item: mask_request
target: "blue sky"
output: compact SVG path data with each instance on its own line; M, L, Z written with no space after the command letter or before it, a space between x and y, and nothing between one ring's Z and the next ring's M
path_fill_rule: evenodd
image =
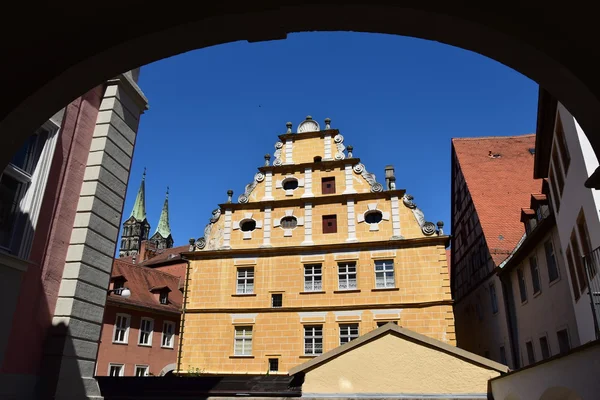
M430 41L391 35L334 32L292 34L286 40L260 43L238 42L199 50L156 62L142 68L139 84L149 100L150 108L141 119L123 218L129 218L144 167L147 167L146 204L152 233L156 230L166 188L170 187L170 222L176 246L187 244L189 238L201 236L212 210L227 198L226 191L233 188L235 199L252 179L266 152L273 155L277 134L285 132L285 122L292 121L295 127L309 114L322 125L325 118L332 118L332 128L338 128L367 168L383 181L385 164L396 166L397 186L411 193L429 221L445 221L447 233L450 229L450 141L452 137L500 136L531 133L535 131L538 84L510 69L478 54Z

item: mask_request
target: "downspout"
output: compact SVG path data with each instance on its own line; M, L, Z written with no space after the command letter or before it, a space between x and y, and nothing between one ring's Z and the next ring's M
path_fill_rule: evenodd
M180 327L179 334L179 344L177 360L177 373L180 374L181 372L181 363L182 347L184 331L185 321L185 317L187 305L188 290L188 286L190 273L190 261L186 258L182 256L181 259L187 263L185 284L184 293L183 305L182 310Z

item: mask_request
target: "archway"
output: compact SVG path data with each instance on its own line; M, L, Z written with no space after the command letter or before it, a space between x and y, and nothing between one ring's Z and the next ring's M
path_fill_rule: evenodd
M176 363L172 363L167 365L159 372L158 376L173 376L173 372L176 368L177 367Z
M108 15L99 9L89 13L78 8L59 14L37 7L35 15L29 12L20 13L27 21L14 18L2 27L6 37L12 37L23 26L35 41L28 41L22 37L1 45L4 57L12 62L3 64L4 72L0 78L3 89L0 111L0 136L5 144L0 151L0 162L4 165L29 134L55 111L90 88L122 72L156 60L195 49L238 40L260 41L286 38L287 33L305 31L355 31L397 34L434 40L477 52L515 69L536 81L562 102L578 120L588 136L596 154L600 155L600 135L590 134L600 130L600 83L596 73L600 63L594 56L594 13L581 7L544 9L543 14L537 9L498 8L485 5L475 8L456 7L440 1L405 8L400 5L390 6L379 0L370 3L333 1L326 5L303 1L292 4L281 0L254 2L239 6L233 12L227 8L210 5L201 10L189 10L187 5L170 2L167 7L140 7L136 1L120 2L119 12ZM43 23L48 15L53 15L53 24ZM31 69L31 65L39 65L43 57L43 68Z

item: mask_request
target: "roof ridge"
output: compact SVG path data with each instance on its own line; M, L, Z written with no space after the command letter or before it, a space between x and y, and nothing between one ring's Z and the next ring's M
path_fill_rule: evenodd
M459 137L455 138L451 138L451 142L458 141L464 141L490 139L509 139L522 138L534 136L537 134L533 133L527 133L529 134L525 134L506 136L491 136L469 137L465 137L463 138Z
M144 269L148 271L152 271L154 273L158 273L169 276L170 277L178 278L178 276L173 274L168 273L163 271L157 270L153 268L149 268L142 265L134 264L128 264L127 262L128 266L129 266L141 269ZM115 261L120 261L117 259L115 259Z

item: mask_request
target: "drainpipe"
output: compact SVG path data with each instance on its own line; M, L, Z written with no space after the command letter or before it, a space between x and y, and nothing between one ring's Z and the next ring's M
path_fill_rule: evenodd
M179 336L179 344L177 360L177 372L180 373L181 369L181 363L182 347L184 331L185 321L185 317L187 305L188 290L188 286L190 273L190 261L182 255L181 259L187 263L186 273L186 277L184 291L183 307L182 308L180 327Z

